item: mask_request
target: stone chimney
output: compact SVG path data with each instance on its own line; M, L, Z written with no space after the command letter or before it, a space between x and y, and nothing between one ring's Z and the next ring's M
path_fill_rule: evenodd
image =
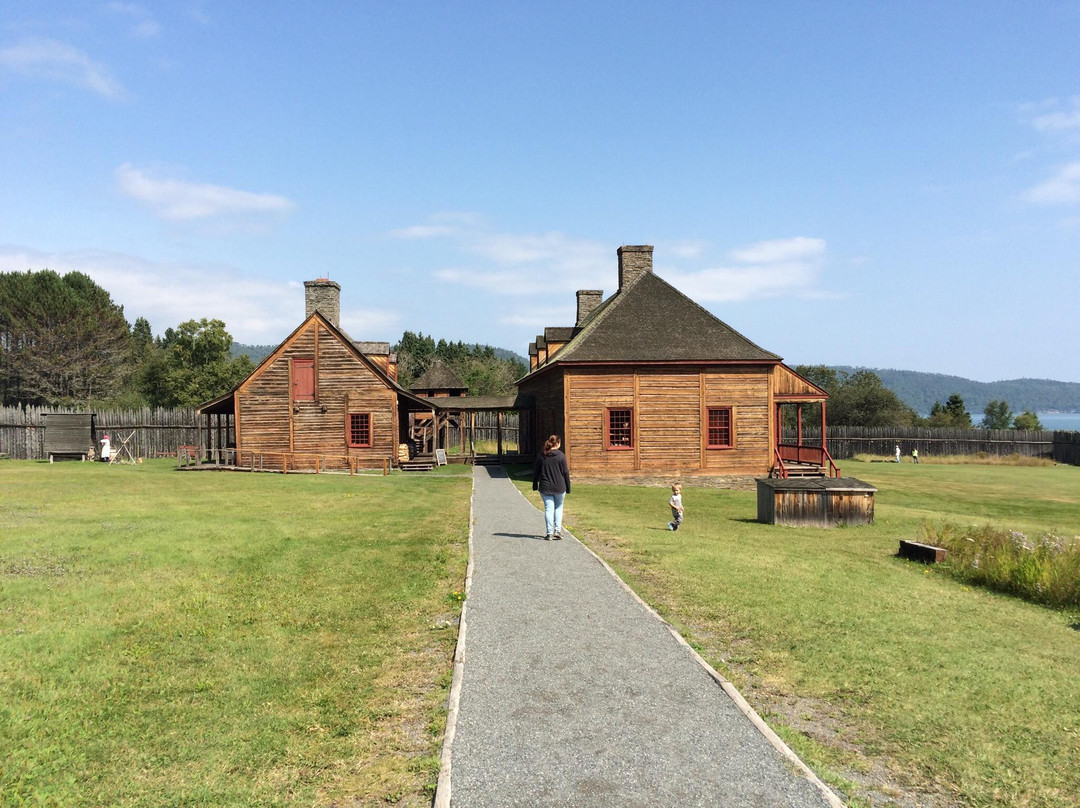
M622 246L617 250L619 271L619 292L642 276L653 271L652 260L653 245L640 245L638 246Z
M339 327L340 310L340 284L325 278L319 278L314 281L304 281L306 310L305 319L309 318L316 310L329 322L336 327Z
M577 309L576 326L580 326L601 303L603 294L602 290L579 290L576 292L577 298Z

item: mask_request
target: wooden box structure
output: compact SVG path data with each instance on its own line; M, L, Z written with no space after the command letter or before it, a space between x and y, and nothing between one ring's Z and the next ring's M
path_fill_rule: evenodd
M58 457L78 457L84 461L94 442L93 434L95 413L48 413L45 417L45 452L51 462Z
M877 489L869 484L854 478L825 478L757 479L758 522L793 526L826 527L873 524L874 515L874 495Z

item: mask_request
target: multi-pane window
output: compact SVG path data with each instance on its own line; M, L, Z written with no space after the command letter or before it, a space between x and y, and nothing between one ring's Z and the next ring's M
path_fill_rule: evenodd
M633 435L632 410L628 408L613 408L607 410L607 449L628 449L633 447Z
M348 439L350 447L359 448L370 448L372 444L371 413L350 413L348 427Z
M293 401L315 401L315 374L313 358L293 358L292 363L292 395Z
M707 413L707 448L730 448L734 445L733 437L732 410L729 406L722 408L708 408Z

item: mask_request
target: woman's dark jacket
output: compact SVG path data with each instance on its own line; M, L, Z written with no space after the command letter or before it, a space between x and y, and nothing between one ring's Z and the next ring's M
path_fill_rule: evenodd
M538 490L542 494L554 494L569 493L571 485L569 471L565 455L561 450L555 449L548 455L541 453L538 457L534 468L533 479L533 490Z

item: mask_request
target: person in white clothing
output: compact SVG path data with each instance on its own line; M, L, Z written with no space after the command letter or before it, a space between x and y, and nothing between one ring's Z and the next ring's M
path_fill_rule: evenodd
M110 441L110 437L106 432L101 440L101 451L100 455L102 462L108 463L110 460L111 448Z
M901 460L901 449L898 443L895 448L895 462L900 464Z
M669 530L677 531L682 524L684 511L681 496L681 484L676 483L671 486L672 494L669 500L669 504L672 515L672 521L668 523Z

